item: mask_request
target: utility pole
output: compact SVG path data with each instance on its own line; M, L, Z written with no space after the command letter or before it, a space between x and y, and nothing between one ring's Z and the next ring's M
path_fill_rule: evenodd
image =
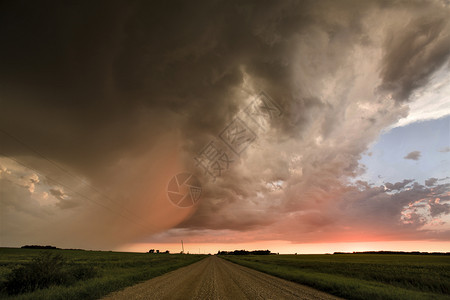
M182 254L184 254L184 249L183 240L181 240L182 250Z

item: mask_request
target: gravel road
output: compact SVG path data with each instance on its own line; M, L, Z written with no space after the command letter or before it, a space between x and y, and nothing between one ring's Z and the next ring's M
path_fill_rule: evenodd
M235 264L215 256L211 256L193 264L173 271L139 284L126 288L121 291L112 293L103 299L125 299L129 300L134 299L340 299L330 295L311 288L278 278Z

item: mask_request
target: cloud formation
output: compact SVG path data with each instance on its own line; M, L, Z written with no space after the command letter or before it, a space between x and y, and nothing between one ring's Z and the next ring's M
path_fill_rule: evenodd
M7 225L0 234L8 244L30 243L20 228L32 222L41 234L34 237L73 247L108 247L145 238L164 231L189 233L234 231L244 237L249 230L260 239L281 237L294 241L332 239L336 227L343 230L339 238L351 240L362 234L408 238L428 221L414 203L431 195L445 199L448 185L422 186L410 179L376 188L365 182L355 186L350 181L365 171L357 161L382 131L407 115L410 99L415 91L428 85L437 71L448 67L450 35L449 6L441 1L338 1L304 2L219 1L197 4L180 1L153 3L142 1L101 1L94 4L24 4L17 2L3 3L0 15L0 33L6 46L0 48L1 114L0 128L9 134L0 133L3 197L2 217ZM263 89L283 111L282 117L272 119L264 130L245 120L258 136L239 156L235 154L228 170L214 182L196 164L195 158L210 141L221 141L219 133L252 102ZM171 204L166 195L167 184L173 175L186 170L195 174L202 180L203 192L199 206L182 210ZM429 202L432 217L448 213L445 203ZM31 172L40 178L21 182L21 176ZM408 159L419 159L420 152L407 154ZM15 159L33 170L11 161L7 157ZM72 240L64 239L69 231ZM222 143L223 150L231 151Z
M450 147L445 147L441 149L438 151L444 153L450 152Z
M428 178L430 179L425 180L425 185L429 187L432 186L433 186L437 183L438 179L439 178Z
M409 153L404 157L404 159L415 160L419 160L421 156L421 152L419 151L413 151Z

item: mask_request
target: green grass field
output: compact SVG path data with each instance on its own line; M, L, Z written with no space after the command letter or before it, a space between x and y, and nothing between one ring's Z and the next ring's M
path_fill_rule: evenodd
M241 256L233 255L225 255L219 256L233 262L245 266L276 276L316 288L334 295L349 299L450 299L450 256L426 255L400 255L378 254L338 254L336 255L269 255L265 256L245 255Z
M157 254L112 252L96 251L68 250L44 250L32 249L0 248L0 298L5 299L97 299L111 292L160 275L203 259L206 255ZM68 268L79 267L84 267L93 269L95 273L94 277L84 280L79 280L69 285L54 285L48 288L37 290L33 292L25 293L14 296L8 295L4 286L9 274L14 269L30 263L32 259L40 255L44 253L60 254L66 259Z

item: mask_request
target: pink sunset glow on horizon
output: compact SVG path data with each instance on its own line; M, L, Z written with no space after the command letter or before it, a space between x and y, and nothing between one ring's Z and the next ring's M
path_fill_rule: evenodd
M184 243L185 253L215 254L219 251L231 251L244 249L249 251L258 250L269 250L273 253L286 254L331 254L335 252L346 252L383 251L398 251L411 252L415 251L424 252L450 252L450 242L422 241L396 241L362 242L324 243L302 244L295 244L284 241L262 241L264 242L244 243L219 243L215 244L203 243ZM161 251L170 251L170 253L178 253L182 252L181 243L172 243L168 244L158 243L138 243L125 245L115 249L115 251L134 252L147 252L151 249L157 249Z

